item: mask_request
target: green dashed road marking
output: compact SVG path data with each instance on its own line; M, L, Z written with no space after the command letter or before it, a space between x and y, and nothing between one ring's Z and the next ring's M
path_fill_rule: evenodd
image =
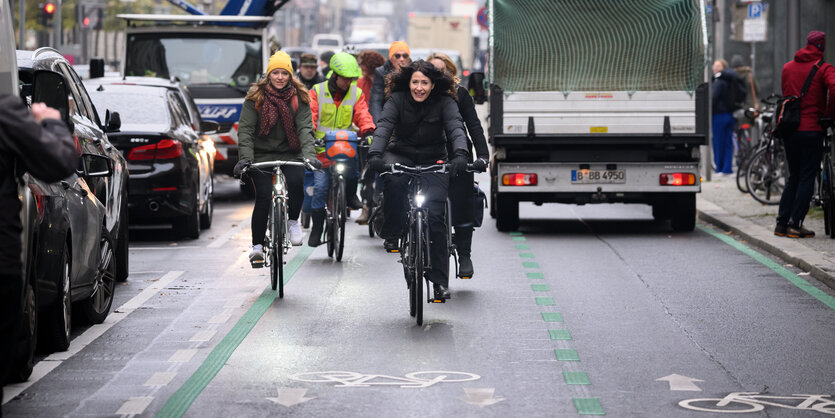
M552 306L556 305L556 304L553 298L549 297L536 297L535 300L536 300L536 304L542 306Z
M519 253L519 256L522 258L535 258L533 253Z
M556 359L560 361L580 361L579 355L577 351L573 349L554 349Z
M208 385L222 368L237 348L271 305L277 296L277 291L267 286L253 305L241 318L223 339L218 343L205 360L191 376L168 400L163 407L155 416L159 417L180 417L185 414L194 401ZM288 283L312 252L314 248L304 245L299 251L284 267L284 283ZM265 271L269 274L269 268Z
M569 330L563 329L556 330L552 329L553 330L549 330L550 339L553 340L572 340L572 338L571 334Z
M516 247L517 250L530 250L530 246L526 244L517 244Z
M602 406L597 398L574 398L573 400L575 407L580 415L605 415Z
M563 318L560 312L542 312L541 315L544 321L547 322L563 322Z
M835 298L820 290L781 265L747 246L738 242L733 238L724 234L702 226L697 226L703 231L715 237L754 259L772 270L808 294L817 299L835 311Z
M591 383L587 373L583 372L574 372L566 371L562 373L566 384L573 385L590 385Z
M544 279L544 277L543 273L538 273L527 273L527 278L530 279Z
M527 262L523 262L523 267L528 268L539 268L539 264L537 262L525 261Z
M515 231L513 232L509 232L509 235L514 236L521 236L522 234L521 232Z
M513 239L511 240L520 242L522 241L526 241L526 238L522 236L515 236L511 238Z
M548 285L544 284L535 284L531 285L531 290L535 292L546 292L550 290Z

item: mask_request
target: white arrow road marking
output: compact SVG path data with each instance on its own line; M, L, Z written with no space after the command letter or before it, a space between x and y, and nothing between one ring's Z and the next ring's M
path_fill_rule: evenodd
M702 389L692 382L705 382L702 380L681 375L675 374L670 375L656 379L656 381L668 381L671 391L702 391Z
M310 400L315 399L315 397L304 397L308 389L304 388L278 388L277 391L278 396L274 398L265 398L271 401L286 407L290 407Z
M494 388L463 388L467 395L468 396L459 398L461 400L470 404L482 407L488 406L505 400L505 398L497 397L499 398L494 398Z

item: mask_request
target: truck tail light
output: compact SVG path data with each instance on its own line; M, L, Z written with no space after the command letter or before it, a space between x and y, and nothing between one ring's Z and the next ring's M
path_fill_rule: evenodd
M502 175L502 184L506 186L533 186L537 185L538 181L537 174L531 173L510 173Z
M692 173L664 173L659 175L659 184L669 186L681 186L696 185L696 176Z
M165 159L170 159L178 157L183 154L183 147L180 141L169 139L163 139L158 142L159 143L140 146L132 149L129 153L127 159L133 161L142 160Z

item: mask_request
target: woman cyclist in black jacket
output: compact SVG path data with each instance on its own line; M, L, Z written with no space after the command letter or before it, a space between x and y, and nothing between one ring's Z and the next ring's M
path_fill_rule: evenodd
M454 84L451 78L421 59L391 76L387 82L388 99L385 103L377 125L369 152L368 169L379 173L386 164L399 163L407 165L432 165L451 156L452 176L463 173L466 168L468 154L466 135L455 98ZM378 230L380 236L388 241L387 249L401 236L406 227L408 177L386 176L384 190L382 226ZM447 231L443 221L444 206L448 195L448 176L439 174L425 174L423 182L428 200L430 240L435 243L446 243ZM430 256L432 267L428 279L433 282L436 298L449 299L448 282L448 247L444 245L431 245Z
M449 197L451 204L451 222L455 229L454 241L458 255L459 268L457 273L462 277L473 277L474 269L471 259L472 236L475 225L474 208L474 173L466 172L449 180ZM467 89L460 85L460 81L457 76L458 68L448 55L436 52L428 56L426 60L455 80L458 106L469 135L467 149L471 150L475 146L477 160L470 159L474 170L482 172L486 170L489 157L489 152L482 126L476 111L474 102Z

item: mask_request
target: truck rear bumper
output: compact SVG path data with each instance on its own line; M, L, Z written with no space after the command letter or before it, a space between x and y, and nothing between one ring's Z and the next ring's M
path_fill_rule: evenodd
M691 193L700 192L700 164L693 162L659 163L631 163L627 162L582 164L576 163L513 163L497 162L494 166L496 192L512 194L520 200L573 202L582 201L639 201L653 195L676 193ZM661 175L673 173L693 174L694 185L662 185ZM503 177L520 173L536 175L536 184L524 185L503 184ZM583 177L587 178L589 173L598 175L615 174L610 178L596 178L584 183ZM577 176L579 172L586 174Z

